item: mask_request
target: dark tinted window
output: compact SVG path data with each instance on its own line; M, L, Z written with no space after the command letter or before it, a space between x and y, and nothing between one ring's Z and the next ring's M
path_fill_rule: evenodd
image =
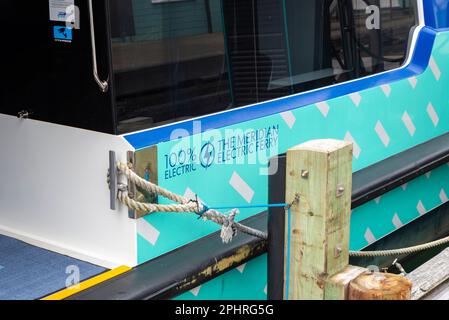
M398 67L404 62L411 28L415 24L414 1L402 0L183 0L176 1L162 0L114 0L111 5L113 38L112 42L113 62L119 132L129 132L267 100L330 85Z
M407 50L408 40L411 35L412 28L415 24L415 1L407 0L353 0L354 6L354 17L356 29L356 45L360 53L363 65L363 70L365 74L375 73L399 67L404 62ZM379 29L367 29L367 6L374 6L373 10L368 7L368 11L372 13L376 6L380 9ZM369 17L373 16L369 13L368 22L370 26L375 21Z
M112 48L117 100L117 109L120 132L136 130L222 110L228 107L232 107L223 31L221 5L219 0L195 0L171 2L143 0L131 1L127 1L132 9L133 14L124 16L119 13L112 20L113 24L127 25L122 20L133 20L133 28L124 28L123 36L113 38ZM122 0L116 0L123 6Z

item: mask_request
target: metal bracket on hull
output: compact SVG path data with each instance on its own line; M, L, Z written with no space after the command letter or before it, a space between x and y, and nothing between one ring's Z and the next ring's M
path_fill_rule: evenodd
M108 177L108 181L110 193L110 209L115 211L117 209L116 202L118 189L117 180L117 172L116 155L115 151L109 151L109 164Z
M139 202L150 203L157 203L157 195L148 192L148 191L141 189L131 180L127 179L127 181L120 181L119 176L121 176L118 168L119 164L116 159L116 153L113 151L109 151L109 165L107 181L110 191L110 210L117 210L117 201L119 196L119 192L126 192L126 197ZM151 148L144 152L137 153L132 151L127 151L127 166L131 171L135 172L140 176L153 183L157 183L157 164L150 165L149 159L157 163L157 160L153 160L158 157L153 148ZM140 219L147 214L129 208L128 215L130 219Z
M116 155L115 151L109 151L109 164L108 175L107 179L109 187L110 193L110 209L115 211L117 208L117 195L119 190L123 191L127 191L129 199L135 199L137 195L137 190L136 186L133 182L128 180L126 185L118 183L118 173L117 166ZM131 170L135 170L135 164L136 162L135 153L131 151L128 151L127 156L127 163ZM135 210L129 209L128 214L130 219L136 219L138 218Z

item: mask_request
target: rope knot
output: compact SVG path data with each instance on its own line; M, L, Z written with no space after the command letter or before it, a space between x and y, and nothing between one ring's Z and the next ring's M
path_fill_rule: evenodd
M205 204L200 202L198 198L198 195L195 195L195 199L191 199L186 203L190 203L195 205L196 207L194 212L198 215L198 220L202 219L206 220L205 214L211 209Z
M202 219L207 220L207 218L205 216L206 213L210 210L208 206L204 204L202 204L202 208L204 209L200 210L199 208L197 212L198 216L198 220Z
M229 216L227 216L222 226L221 233L221 238L224 244L227 244L231 242L233 238L237 235L237 230L235 227L235 216L240 212L236 209L235 209L230 212Z

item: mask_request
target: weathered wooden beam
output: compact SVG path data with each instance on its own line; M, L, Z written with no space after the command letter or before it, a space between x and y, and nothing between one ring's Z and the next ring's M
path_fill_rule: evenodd
M413 284L411 298L413 300L425 299L430 294L449 279L449 248L447 248L438 255L413 271L406 276Z
M327 286L330 277L345 269L349 262L349 232L352 180L352 144L344 141L330 140L315 140L304 143L287 151L286 203L291 203L291 217L286 217L287 224L285 232L284 297L292 300L303 299L344 299L344 290L337 286L337 291L332 285Z

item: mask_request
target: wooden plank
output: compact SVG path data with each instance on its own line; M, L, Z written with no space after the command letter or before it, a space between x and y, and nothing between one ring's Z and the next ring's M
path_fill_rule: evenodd
M449 280L449 248L447 248L438 255L413 271L406 276L413 283L411 300L418 300L423 299L437 289L441 285L445 284L445 282Z
M324 299L327 279L346 268L349 262L349 229L352 182L352 144L348 142L327 139L310 141L288 150L287 155L286 203L292 203L290 228L286 223L285 242L284 283L288 289L288 293L284 290L286 298L295 300L300 299ZM337 299L343 299L342 290L334 290L339 295L331 297ZM295 202L299 194L300 201Z
M449 280L447 280L447 281L438 286L433 290L429 293L422 297L421 300L442 300L444 301L449 300Z

